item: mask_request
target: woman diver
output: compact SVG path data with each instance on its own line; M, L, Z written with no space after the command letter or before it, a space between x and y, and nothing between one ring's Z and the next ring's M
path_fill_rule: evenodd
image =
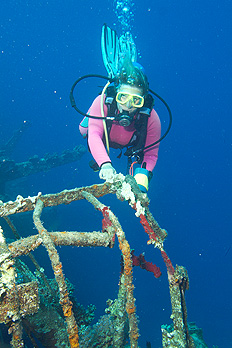
M123 63L119 71L114 78L114 84L106 89L104 96L104 115L107 116L106 122L107 134L109 141L109 146L115 148L127 148L125 154L128 158L129 164L132 165L135 160L140 166L140 168L136 168L134 176L142 192L147 192L148 188L148 183L152 176L152 172L157 162L159 145L158 141L161 135L161 127L160 120L156 112L153 108L153 97L148 93L149 89L148 81L143 68L140 64L133 62L129 59L124 59ZM111 181L116 173L115 169L105 147L106 143L104 128L104 123L101 117L102 113L101 108L101 96L98 96L93 102L88 112L89 115L99 116L99 118L89 118L87 127L85 127L86 118L79 126L81 134L85 137L88 132L88 143L89 149L100 170L99 177L104 180Z
M71 89L70 94L70 99L72 107L79 113L85 116L79 127L80 131L84 138L88 136L88 147L95 161L91 161L91 166L95 171L100 170L99 174L100 178L111 182L116 174L116 171L109 155L109 147L121 149L120 158L123 148L127 148L124 154L128 157L128 170L129 174L133 175L142 192L147 192L149 183L152 177L152 172L156 164L158 157L159 144L166 136L171 128L172 120L172 116L171 111L167 103L156 93L149 88L148 79L142 66L136 62L137 58L136 48L131 34L127 33L118 37L116 31L103 24L101 42L103 61L109 76L107 77L100 75L85 75L76 80ZM81 111L77 106L73 95L74 89L79 82L90 77L102 78L108 80L101 94L93 102L87 114ZM161 137L161 125L159 117L153 108L154 100L152 95L159 99L165 106L169 115L169 125L165 132ZM133 164L138 164L133 173Z

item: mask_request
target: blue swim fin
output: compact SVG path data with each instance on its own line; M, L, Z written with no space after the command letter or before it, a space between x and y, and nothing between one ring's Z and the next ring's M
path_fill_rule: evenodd
M118 70L119 56L119 40L116 31L111 29L105 23L102 28L101 45L103 61L106 69L110 78L114 77Z
M102 28L101 44L103 60L105 66L109 76L111 78L115 76L120 68L125 58L129 58L132 62L136 62L137 58L137 53L136 46L132 37L131 33L127 32L118 38L116 31L112 29L105 24L104 24Z
M136 62L137 60L137 53L136 46L133 39L132 34L128 32L127 31L124 35L120 36L119 41L119 61L122 62L125 57L129 58L131 61L132 62Z

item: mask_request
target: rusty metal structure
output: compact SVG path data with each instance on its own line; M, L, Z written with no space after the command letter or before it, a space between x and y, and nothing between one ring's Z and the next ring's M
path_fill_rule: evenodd
M16 162L12 157L12 153L16 148L20 140L29 126L30 126L29 122L25 121L21 125L19 129L15 130L13 134L8 141L4 144L0 146L0 199L5 200L9 199L6 188L7 183L11 182L17 179L24 178L30 175L35 174L41 172L48 171L53 168L77 161L86 153L86 148L82 145L78 145L71 150L66 149L59 154L57 153L47 153L42 157L35 155L22 162Z
M139 330L134 295L132 255L129 243L118 219L109 207L100 202L99 198L108 194L115 194L120 201L128 201L128 203L135 212L149 238L148 243L160 250L161 254L166 265L170 291L173 324L172 329L162 328L162 341L163 347L177 347L190 348L197 347L189 331L187 321L187 311L184 296L185 291L189 286L187 270L181 266L174 267L164 249L164 241L167 236L167 232L159 226L149 210L149 198L140 191L133 177L117 174L112 182L67 190L54 194L43 195L39 192L37 196L24 198L19 195L16 200L0 204L0 217L4 218L14 233L16 241L7 243L2 228L0 230L0 322L8 326L8 332L11 336L11 346L17 348L25 346L22 334L24 327L34 347L37 347L30 332L38 331L38 327L33 323L33 319L41 308L42 304L36 279L16 285L17 268L16 263L17 258L23 255L30 255L31 259L44 282L44 286L50 297L54 296L49 282L36 260L30 253L40 245L44 246L50 259L59 296L60 307L58 311L62 310L61 316L65 319L62 325L63 336L50 338L51 342L46 347L113 347L138 347ZM123 269L120 275L118 298L111 302L106 313L114 319L109 321L107 317L101 318L95 328L95 340L99 329L102 337L108 324L112 333L106 332L104 345L94 345L90 329L86 326L84 332L74 313L73 302L70 298L70 293L64 275L61 261L56 247L63 245L87 247L91 246L108 247L113 248L115 243L115 237L117 237L123 260ZM103 215L102 230L98 232L49 232L41 221L41 214L46 208L82 200L86 200ZM21 239L10 219L10 215L33 211L33 222L38 233ZM129 334L129 345L125 343L125 334ZM44 307L44 317L46 317L46 308Z

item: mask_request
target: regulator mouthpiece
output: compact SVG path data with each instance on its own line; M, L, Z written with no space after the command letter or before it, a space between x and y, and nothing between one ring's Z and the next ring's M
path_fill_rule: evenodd
M117 115L116 119L119 123L120 126L127 127L131 124L134 118L134 115L132 115L128 112L130 111L125 111L121 112L121 113Z

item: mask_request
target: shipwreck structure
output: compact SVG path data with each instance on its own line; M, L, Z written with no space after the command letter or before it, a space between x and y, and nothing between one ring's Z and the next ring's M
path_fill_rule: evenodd
M6 184L11 181L25 177L40 172L45 172L53 168L77 161L85 154L87 150L83 145L79 145L75 146L73 150L65 149L61 154L53 153L54 154L47 153L42 157L35 155L31 157L27 160L22 162L16 162L12 158L12 154L17 145L27 129L31 125L25 120L21 125L19 129L15 130L12 136L4 145L0 146L0 199L5 200L5 197L7 197L6 190Z
M16 200L0 204L0 217L4 218L15 235L16 241L7 243L3 229L0 229L0 323L5 324L11 337L11 346L17 348L25 346L23 331L30 340L32 347L38 347L37 340L45 347L113 347L117 348L128 347L134 348L138 347L139 330L135 304L133 278L133 266L138 265L154 273L157 278L160 274L159 269L151 263L146 262L142 256L136 257L133 253L118 219L108 206L104 205L99 198L107 194L115 194L120 201L127 201L135 213L148 236L148 243L160 251L166 266L170 292L173 326L162 326L162 347L177 348L207 347L203 342L198 346L201 334L199 330L187 323L187 310L185 300L185 292L189 286L188 273L182 265L174 267L164 248L164 241L167 236L167 232L159 226L149 210L149 200L147 196L141 193L133 177L117 174L112 182L67 190L57 193L24 198L19 195ZM109 301L106 314L99 319L98 323L92 326L90 324L94 309L91 305L87 310L81 307L72 296L72 285L65 279L61 261L56 247L63 245L88 247L92 246L113 248L115 244L115 238L117 238L122 257L122 263L118 293L118 297L113 301ZM97 210L102 213L102 230L98 232L49 232L41 221L41 214L45 208L82 200L86 200ZM33 221L38 233L21 239L15 227L10 219L10 215L33 211ZM44 245L49 256L54 274L54 279L48 279L31 252L40 245ZM37 270L37 277L31 272L23 262L18 259L22 255L29 255ZM148 341L147 347L152 347Z

